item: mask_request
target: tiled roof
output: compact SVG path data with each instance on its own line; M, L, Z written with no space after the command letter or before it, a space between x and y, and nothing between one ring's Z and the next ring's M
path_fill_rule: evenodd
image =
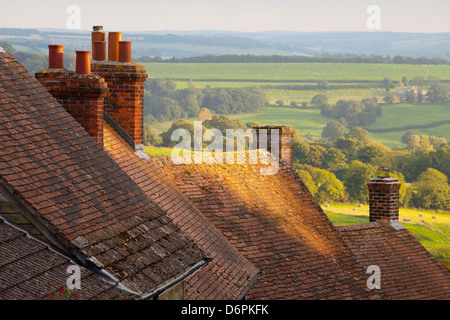
M160 285L179 276L206 257L204 252L158 207L102 148L13 57L6 53L0 53L0 187L20 206L66 250L82 259L89 257L98 268L104 269L120 280L123 285L140 294L148 293Z
M337 227L340 236L360 262L366 270L371 264L380 267L381 285L379 292L383 299L412 299L416 300L433 299L450 299L450 274L420 243L412 234L397 221L391 222L381 220L360 225L342 226Z
M180 227L184 231L193 237L197 244L213 259L208 265L204 267L187 282L186 293L187 299L238 299L244 294L258 274L258 269L240 254L217 229L212 226L201 212L170 184L166 176L153 161L138 157L133 150L110 126L104 123L104 147L111 156L156 203L167 212Z
M263 272L248 295L252 299L378 299L378 295L367 288L365 275L362 268L340 240L334 227L293 169L286 165L281 165L276 175L262 175L260 170L266 166L259 164L175 164L168 158L156 159L169 180L194 203L216 228L218 228L243 255ZM238 153L237 157L246 156Z
M134 298L135 296L117 288L116 284L107 282L87 269L80 267L80 277L81 289L67 290L66 283L68 278L71 274L67 272L68 267L75 265L70 260L41 242L0 219L0 300L58 299L121 299Z

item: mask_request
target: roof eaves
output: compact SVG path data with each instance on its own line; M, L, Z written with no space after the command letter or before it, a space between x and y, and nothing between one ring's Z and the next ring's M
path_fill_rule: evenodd
M165 291L170 288L185 280L192 275L207 263L211 261L213 259L209 258L205 258L200 261L196 263L187 270L184 272L179 276L168 282L157 288L145 295L141 296L141 299L146 300L144 299L156 298Z

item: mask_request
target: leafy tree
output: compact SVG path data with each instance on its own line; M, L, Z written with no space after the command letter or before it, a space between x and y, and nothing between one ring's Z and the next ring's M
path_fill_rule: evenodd
M408 144L408 140L411 135L415 135L415 132L412 130L408 130L408 132L407 130L403 136L402 135L401 141L402 143L407 144Z
M307 159L305 163L317 168L321 166L324 160L324 157L326 153L326 148L318 144L310 144L309 147L309 151Z
M371 139L371 135L368 131L363 129L359 127L354 127L356 128L351 128L347 134L345 134L345 138L355 139L356 140L362 144L365 144L363 145L370 143Z
M347 128L337 121L330 121L324 128L322 134L322 138L327 139L333 141L341 137L346 133L347 129Z
M279 107L283 107L284 105L284 101L280 99L281 100L277 100L276 103L278 106Z
M335 140L333 144L335 148L336 148L342 151L347 158L348 160L352 160L356 159L357 152L361 144L360 142L353 138L346 138L345 136L343 137Z
M385 95L387 96L383 97L383 101L387 104L393 104L395 100L395 97L392 95Z
M413 152L421 151L422 152L428 152L432 150L432 148L433 148L427 135L410 135L408 138L408 143L407 145L409 150Z
M249 128L245 125L239 120L232 120L226 116L224 115L214 115L212 119L204 121L203 124L205 128L209 128L221 130L222 134L226 134L226 130L229 129L242 129L245 131Z
M167 97L159 96L152 95L149 99L146 100L146 104L144 107L144 114L152 114L157 120L161 122L168 121L176 119L180 119L184 115L183 111L176 101L172 99Z
M430 144L431 144L434 149L438 149L446 145L447 143L447 141L445 137L440 137L430 136L429 139Z
M359 161L355 160L350 163L344 176L344 184L349 195L351 199L355 201L364 202L368 202L368 190L366 185L369 180L375 176L376 172L376 167L369 164L365 164Z
M368 144L358 149L357 154L357 159L361 162L379 166L384 166L387 164L382 163L386 157L390 150L390 149L383 145L379 143L374 143L372 144Z
M405 86L407 87L409 83L408 78L405 76L403 76L401 81L404 85Z
M392 80L389 78L387 77L382 80L382 83L387 93L388 92L389 92L391 88L392 84Z
M330 148L327 148L322 160L321 167L322 168L332 172L345 168L346 166L347 161L346 157L342 151L338 149L333 147L328 147Z
M344 187L341 181L338 180L334 174L328 171L323 169L315 168L309 165L299 165L297 171L307 171L310 175L314 183L316 191L314 192L314 196L319 203L341 201L344 196Z
M415 189L412 196L412 202L414 206L423 208L440 209L446 210L450 208L450 189L447 176L441 172L432 168L429 168L419 176L417 182L413 184Z
M315 107L319 107L319 108L327 104L328 103L328 99L326 95L322 94L318 94L314 96L311 101L310 104Z
M164 131L161 135L162 139L162 145L168 147L173 147L178 144L179 141L173 141L171 140L172 134L175 130L180 129L185 129L190 133L191 139L191 147L194 148L194 123L191 121L185 119L181 119L171 124L173 125L165 132ZM207 129L204 127L202 127L202 132L204 133Z
M312 178L310 174L307 170L297 170L297 172L299 176L307 188L313 196L316 194L318 188L317 187L312 179Z
M411 91L406 92L405 97L405 101L408 103L415 103L417 101L417 97L414 91L411 90Z
M320 107L321 111L321 115L325 116L323 117L328 117L333 118L334 116L334 109L332 105L329 104L325 104Z
M450 102L450 85L441 83L433 83L430 87L429 92L428 90L427 96L430 102L433 103L437 103L441 104Z
M162 144L162 139L150 125L146 123L144 123L144 144L147 146L151 145L152 146L157 146Z

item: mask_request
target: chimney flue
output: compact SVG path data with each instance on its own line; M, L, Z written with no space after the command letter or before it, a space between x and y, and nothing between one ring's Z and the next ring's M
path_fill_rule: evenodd
M93 44L93 60L100 61L102 61L106 60L106 41L94 41Z
M131 41L119 41L119 62L132 62L132 58Z
M64 68L64 57L63 50L64 46L62 45L48 45L49 51L49 68Z
M93 26L93 30L91 33L91 42L92 54L92 58L95 60L97 60L93 57L96 56L96 49L94 45L94 42L101 41L106 41L106 34L107 33L103 32L103 26Z
M89 75L91 72L90 53L92 52L88 51L76 51L76 73L82 75Z
M119 59L119 41L122 41L122 32L109 32L108 35L108 60L111 61L118 61Z

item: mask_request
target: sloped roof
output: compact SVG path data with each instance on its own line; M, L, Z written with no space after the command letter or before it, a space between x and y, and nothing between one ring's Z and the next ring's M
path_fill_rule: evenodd
M272 175L262 175L260 170L266 166L262 164L175 164L169 157L155 160L169 179L227 238L245 257L263 272L248 294L251 299L378 299L378 295L368 290L366 284L366 279L361 266L339 239L335 228L292 168L285 164L281 165L277 173ZM236 158L249 156L245 154L235 154Z
M366 270L371 264L380 267L381 281L381 288L379 292L383 299L411 299L415 300L436 299L450 299L450 274L420 243L399 221L392 222L380 220L363 224L337 227L340 236Z
M104 147L111 156L150 197L167 212L170 217L179 225L182 230L191 235L199 246L206 251L207 255L212 258L211 262L187 281L186 294L187 299L237 299L246 293L258 275L258 269L239 253L217 229L213 227L201 212L170 184L166 176L154 162L137 156L131 146L127 143L105 122L104 127Z
M130 299L136 296L117 288L117 284L106 282L92 272L80 266L81 288L68 291L65 287L68 277L67 268L75 264L70 259L51 249L46 245L1 219L0 220L0 300L58 299L75 299L80 300L97 299Z
M90 259L98 268L105 269L127 287L140 294L145 294L178 276L199 263L206 257L205 253L157 206L103 149L27 71L9 53L1 52L0 57L0 185L4 194L10 195L9 201L13 201L24 210L28 218L39 224L58 245L81 260Z

